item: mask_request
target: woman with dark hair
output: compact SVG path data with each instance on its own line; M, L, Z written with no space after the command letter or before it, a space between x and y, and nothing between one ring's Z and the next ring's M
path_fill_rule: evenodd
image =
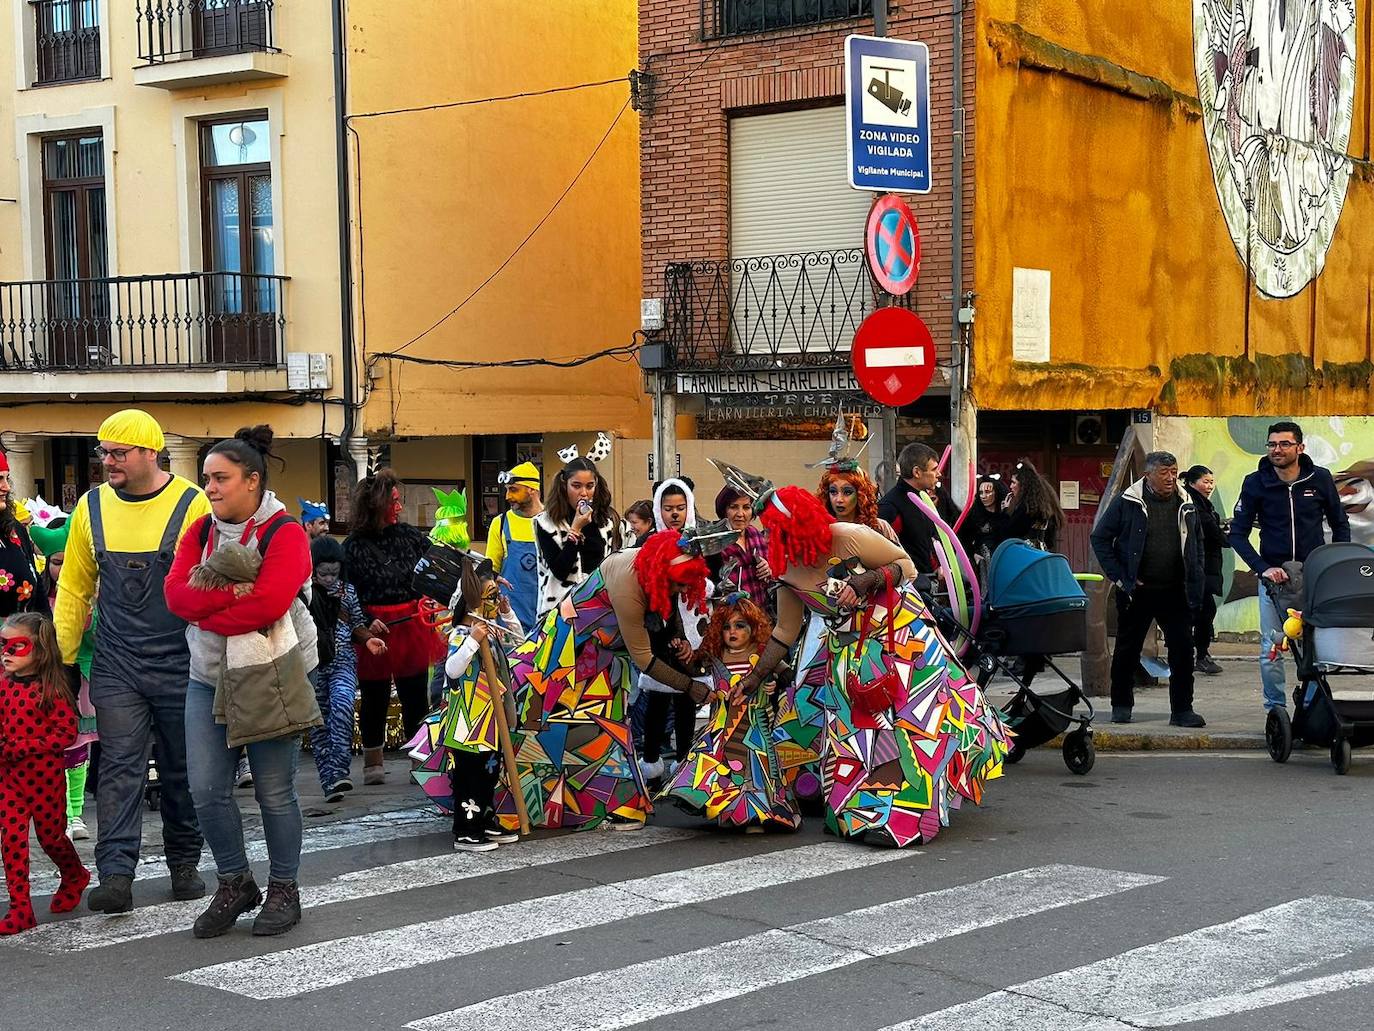
M1065 523L1065 518L1054 490L1029 461L1023 460L1017 464L1011 478L1010 491L1004 503L1008 513L1008 519L1002 539L1023 539L1045 551L1054 551Z
M1220 516L1211 500L1216 482L1214 473L1204 465L1194 465L1185 472L1182 478L1185 488L1192 499L1199 518L1203 541L1204 598L1194 623L1195 671L1210 675L1220 674L1223 670L1208 653L1214 635L1214 622L1217 610L1216 599L1223 592L1223 562L1222 549L1230 547Z
M598 569L606 557L623 546L624 536L621 519L613 507L609 486L589 457L571 459L555 476L546 508L534 521L538 556L539 592L538 614L541 619L554 608L568 591L579 585Z
M255 935L280 935L302 919L297 881L302 841L302 815L294 783L302 733L321 721L310 676L317 664L316 632L304 593L312 575L307 533L267 486L273 436L270 426L254 426L214 445L203 460L205 492L212 509L183 534L164 588L169 611L189 623L190 671L185 713L189 781L199 826L214 855L220 884L210 904L193 925L196 938L225 935L241 915L262 905L252 929ZM269 877L265 902L252 873L245 847L240 810L233 794L239 751L245 744L267 845Z
M9 466L3 452L0 452L0 619L19 612L49 612L50 608L46 587L37 570L34 546L25 527L16 520Z
M429 667L443 659L446 649L442 636L420 616L420 595L413 586L413 570L430 545L428 537L417 527L400 521L403 488L392 470L384 467L359 482L352 493L352 529L343 546L347 568L373 635L382 638L387 647L379 652L356 640L354 646L361 693L360 730L364 752L364 785L384 784L383 752L393 680L402 709L404 741L414 737L429 710Z
M1009 492L999 475L983 475L978 478L976 498L959 530L958 535L970 558L978 568L980 579L986 573L986 566L998 544L1008 536L1006 532L1009 516L1002 506Z

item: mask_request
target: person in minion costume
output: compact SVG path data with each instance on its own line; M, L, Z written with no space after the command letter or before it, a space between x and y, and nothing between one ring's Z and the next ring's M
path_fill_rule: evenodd
M499 482L504 485L508 507L489 527L486 555L502 582L502 591L509 599L518 620L527 634L536 626L539 591L536 548L533 519L543 511L540 472L534 464L527 461L499 475Z

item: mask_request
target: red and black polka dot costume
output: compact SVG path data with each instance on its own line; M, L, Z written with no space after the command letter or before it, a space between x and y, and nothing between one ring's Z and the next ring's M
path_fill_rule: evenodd
M29 826L32 821L40 845L59 870L62 882L49 907L55 914L75 910L91 877L66 835L66 787L62 752L76 741L77 717L73 704L62 696L46 711L42 706L39 686L35 681L0 674L0 845L9 897L9 910L0 923L0 935L13 935L36 925L29 889Z

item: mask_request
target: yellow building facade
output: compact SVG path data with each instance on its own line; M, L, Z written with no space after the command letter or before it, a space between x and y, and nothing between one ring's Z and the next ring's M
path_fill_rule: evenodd
M988 0L977 5L975 249L977 304L972 391L980 410L1152 409L1160 414L1192 416L1363 414L1373 411L1370 382L1374 352L1374 251L1366 243L1374 210L1374 169L1371 158L1371 59L1374 55L1374 2L1332 4L1294 0L1282 24L1267 2L1194 0L1152 5L1099 0Z

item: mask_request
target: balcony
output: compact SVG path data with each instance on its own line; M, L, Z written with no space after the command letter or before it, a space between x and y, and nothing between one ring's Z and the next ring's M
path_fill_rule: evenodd
M782 30L856 19L873 14L871 0L699 0L701 33L702 40Z
M285 277L211 272L89 279L0 282L0 392L75 392L211 392L250 382L263 389L274 389L277 378L285 385ZM178 373L171 377L147 376L151 373Z
M34 20L34 85L41 86L96 79L101 76L101 41L97 0L29 0Z
M133 70L136 84L173 90L223 83L286 77L287 59L276 42L276 0L135 0L139 59L145 63Z
M847 366L853 335L867 316L890 300L871 275L862 248L669 264L666 269L664 327L658 338L666 344L666 363L671 369L770 370L779 368ZM895 300L908 308L914 303L914 294Z

